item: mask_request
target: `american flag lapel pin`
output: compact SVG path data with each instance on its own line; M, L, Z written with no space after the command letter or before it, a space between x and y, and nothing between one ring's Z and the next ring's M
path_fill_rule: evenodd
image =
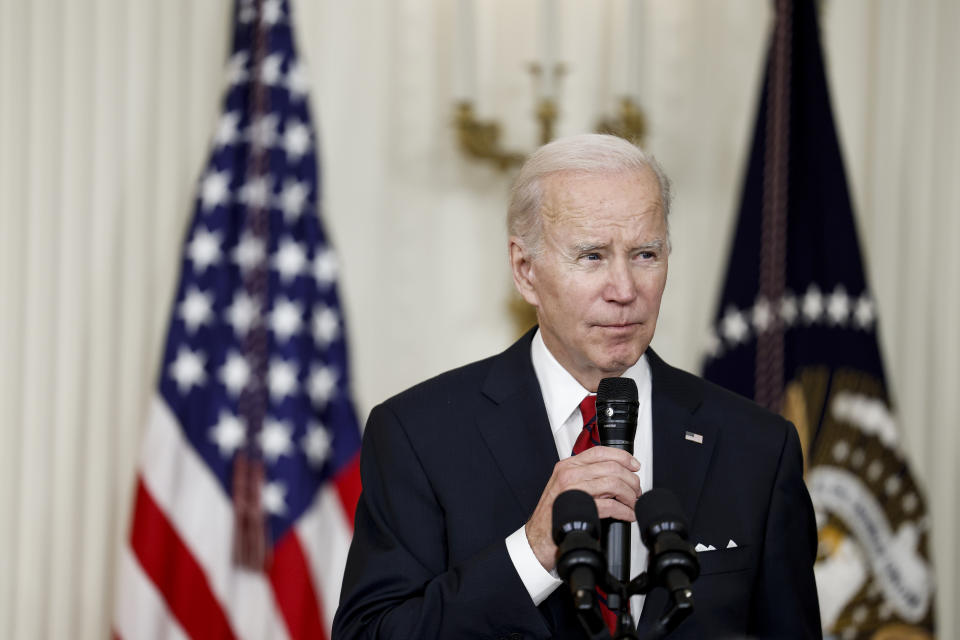
M692 442L699 444L703 444L703 437L701 434L690 432L692 431L685 431L685 439Z

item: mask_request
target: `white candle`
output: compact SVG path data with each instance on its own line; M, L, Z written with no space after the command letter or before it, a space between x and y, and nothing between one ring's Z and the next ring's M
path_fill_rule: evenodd
M475 22L474 9L474 0L458 0L456 16L456 56L454 68L454 97L457 102L475 102L476 92Z
M539 20L540 24L540 61L542 76L540 99L557 99L557 78L555 73L558 60L559 27L557 7L555 0L540 0Z
M626 59L625 70L626 75L624 86L625 95L638 102L640 94L640 75L642 51L640 35L642 31L642 11L641 0L627 0L628 6L628 14L626 24Z

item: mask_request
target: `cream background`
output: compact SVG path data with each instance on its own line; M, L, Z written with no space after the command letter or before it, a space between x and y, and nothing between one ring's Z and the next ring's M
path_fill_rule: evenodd
M127 530L139 441L170 309L181 241L217 113L229 36L228 0L0 0L0 447L0 638L104 638L109 632L114 562ZM508 176L460 156L450 131L455 3L450 0L296 0L300 52L311 67L313 110L321 133L327 225L341 256L356 397L362 416L381 399L429 375L502 349L517 335L504 309L511 295L502 222ZM951 0L826 0L822 20L834 102L871 285L879 303L883 352L900 411L905 446L932 508L941 638L956 637L960 578L958 485L960 444L960 251L960 70L960 6ZM648 142L676 183L671 271L655 346L670 362L695 370L721 277L753 119L770 7L764 0L644 0L642 104L652 127ZM509 146L529 150L535 137L529 79L523 67L537 53L534 0L479 0L477 33L480 113L503 121ZM599 113L610 109L625 43L617 28L625 14L624 0L562 1L561 49L570 69L562 93L561 134L589 130Z

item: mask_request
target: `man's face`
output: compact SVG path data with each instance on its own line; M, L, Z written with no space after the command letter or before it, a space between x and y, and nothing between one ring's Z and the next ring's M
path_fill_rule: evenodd
M640 358L653 337L667 275L667 230L661 205L658 181L651 170L603 175L564 171L547 177L542 184L544 194L541 212L543 243L542 253L531 259L529 251L511 247L515 278L524 298L536 307L542 336L551 353L584 387L595 391L601 378L620 375ZM518 261L517 254L527 257Z

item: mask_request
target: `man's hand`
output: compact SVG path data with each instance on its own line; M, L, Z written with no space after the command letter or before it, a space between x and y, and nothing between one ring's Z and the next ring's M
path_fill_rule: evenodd
M558 462L529 521L525 524L525 532L530 545L541 564L548 572L555 567L557 548L552 539L552 513L554 501L559 494L571 489L580 489L594 497L600 518L612 518L629 522L635 521L634 504L641 493L640 482L635 472L640 469L640 463L627 452L610 447L595 446L579 454Z

